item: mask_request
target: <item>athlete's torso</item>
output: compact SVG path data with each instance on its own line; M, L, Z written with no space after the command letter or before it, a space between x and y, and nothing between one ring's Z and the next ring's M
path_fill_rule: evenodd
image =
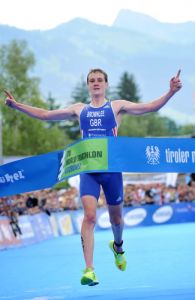
M81 133L83 138L91 137L106 136L116 136L117 134L117 125L112 107L111 102L107 101L103 106L99 107L94 107L90 105L91 104L85 106L82 110L80 114L80 123Z

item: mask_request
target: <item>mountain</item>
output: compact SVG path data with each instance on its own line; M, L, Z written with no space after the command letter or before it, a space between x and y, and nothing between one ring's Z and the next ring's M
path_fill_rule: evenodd
M128 10L121 10L118 15L114 22L113 26L120 28L123 28L129 30L134 30L143 34L145 34L153 37L164 42L174 43L184 45L189 43L190 44L195 41L195 22L175 23L164 23L160 22L153 18L147 15L135 12Z
M183 83L183 88L161 111L178 122L186 123L193 120L194 108L193 99L195 79L194 73L195 31L195 23L191 22L175 24L162 23L148 16L127 10L121 10L112 26L107 26L94 23L84 19L78 18L49 30L40 31L40 30L25 31L14 27L0 25L0 44L7 44L13 39L26 40L36 59L36 66L33 74L37 76L41 79L41 91L46 98L49 92L64 105L71 100L71 93L83 75L85 76L91 68L98 67L105 69L109 76L109 81L111 86L116 86L122 73L126 71L134 75L137 84L138 84L142 100L147 102L158 97L168 89L169 82L170 78L174 76L180 67L182 70L181 76Z

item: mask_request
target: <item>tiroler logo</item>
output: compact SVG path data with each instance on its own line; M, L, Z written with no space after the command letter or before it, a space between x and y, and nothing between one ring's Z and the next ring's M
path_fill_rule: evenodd
M147 146L146 149L145 154L146 152L147 163L152 165L156 165L161 163L159 161L160 157L160 151L158 147L157 146L153 146L153 145L151 146Z

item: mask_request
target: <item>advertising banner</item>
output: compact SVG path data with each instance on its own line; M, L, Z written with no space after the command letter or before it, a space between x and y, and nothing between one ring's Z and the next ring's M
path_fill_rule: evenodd
M195 203L173 203L175 204L154 205L156 204L149 205L126 207L123 208L124 224L125 228L129 228L141 226L150 226L168 224L180 223L191 222L195 222ZM97 223L96 228L97 230L110 229L111 227L109 219L109 215L106 208L102 208L97 210Z
M55 214L57 220L59 231L61 235L69 235L74 233L74 229L73 228L71 214L67 212L68 213L63 212L59 212L61 213Z
M21 241L19 237L15 237L13 233L12 229L10 225L9 219L5 217L0 217L0 249L2 249L8 246L13 246L20 245L21 243Z
M117 137L107 137L105 138L96 138L84 139L68 146L62 150L28 158L0 166L0 197L42 189L51 187L60 181L65 179L82 173L99 172L119 172L154 173L162 172L175 173L191 173L195 172L195 138L139 138Z

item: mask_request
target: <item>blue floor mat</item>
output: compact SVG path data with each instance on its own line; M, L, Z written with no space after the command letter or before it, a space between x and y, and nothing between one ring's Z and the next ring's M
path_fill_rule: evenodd
M124 247L128 263L126 272L121 272L115 267L113 255L107 245L112 238L112 234L110 230L95 232L95 243L94 262L96 274L101 284L92 287L80 285L80 279L84 265L82 250L80 243L80 235L75 235L56 238L31 246L0 251L0 260L1 264L0 275L0 300L44 300L77 299L103 300L107 299L116 300L124 300L128 299L137 300L195 300L195 269L194 264L195 234L195 223L188 223L184 224L164 225L149 227L141 227L124 230Z

